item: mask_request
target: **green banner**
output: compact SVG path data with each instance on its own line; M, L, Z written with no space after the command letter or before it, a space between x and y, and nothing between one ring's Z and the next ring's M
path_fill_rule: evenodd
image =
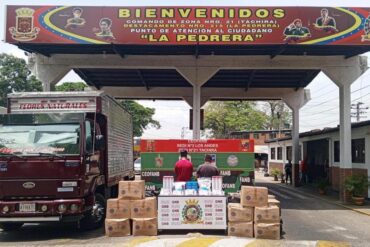
M223 177L223 188L228 193L238 191L241 185L250 184L254 181L254 153L240 152L242 153L217 153L211 154L216 165L220 171L220 173ZM163 152L159 153L145 152L141 154L142 179L146 180L146 190L159 190L162 186L162 180L163 176L175 176L174 171L175 164L180 158L178 153L167 153ZM204 163L204 158L207 153L191 153L188 157L191 161L194 167L194 173L200 165Z

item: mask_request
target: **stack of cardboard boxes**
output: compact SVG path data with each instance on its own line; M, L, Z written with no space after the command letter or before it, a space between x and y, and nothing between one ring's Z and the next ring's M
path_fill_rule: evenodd
M253 237L267 239L280 239L280 205L278 201L268 195L268 189L264 187L242 186L241 193L241 203L229 203L228 208L228 232L229 236L249 237L249 238Z
M145 182L142 180L138 180L134 181L120 181L119 186L119 194L117 199L109 199L107 202L107 209L105 225L106 235L112 237L118 237L131 235L131 221L132 223L132 234L135 236L141 235L148 236L153 236L157 235L157 201L155 197L145 198Z

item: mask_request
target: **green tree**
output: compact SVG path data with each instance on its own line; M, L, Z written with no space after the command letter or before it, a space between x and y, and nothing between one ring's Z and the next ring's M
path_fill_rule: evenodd
M32 75L29 69L27 68L25 60L14 56L2 53L0 55L0 106L6 106L7 98L7 93L19 92L42 91L42 83L36 79L36 77Z
M265 112L268 117L268 129L273 130L284 129L288 128L291 124L292 118L291 112L287 106L281 101L267 101L264 106Z
M211 130L211 137L216 138L227 138L232 131L255 130L264 129L268 122L268 119L265 113L257 109L257 105L253 102L241 101L224 101L220 102L209 102L205 108L205 128Z
M64 82L63 84L59 85L58 84L55 88L56 91L83 91L86 86L87 88L87 85L83 82Z
M158 129L161 127L160 123L156 120L152 119L155 113L155 109L153 108L145 107L142 105L133 100L123 100L122 99L121 104L128 112L130 112L133 118L133 122L134 134L135 137L140 137L143 133L146 128L150 127L154 127Z

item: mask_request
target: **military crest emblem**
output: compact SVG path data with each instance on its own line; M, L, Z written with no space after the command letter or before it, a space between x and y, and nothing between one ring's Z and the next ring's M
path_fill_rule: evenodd
M198 205L198 200L194 199L188 199L190 200L185 200L186 204L182 210L183 224L203 224L203 220L202 219L203 215L203 211L199 204Z
M37 36L40 30L40 28L36 27L34 27L34 10L30 8L18 8L20 9L16 9L16 25L15 27L11 27L10 26L9 31L11 34L13 39L19 41L29 41L34 40Z
M366 20L364 24L364 29L365 35L362 35L362 40L361 40L362 42L366 41L370 41L370 15L369 15Z

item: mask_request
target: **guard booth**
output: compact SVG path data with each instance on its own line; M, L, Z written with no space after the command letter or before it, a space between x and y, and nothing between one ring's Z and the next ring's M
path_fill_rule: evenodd
M149 99L184 99L193 109L193 139L200 139L200 109L209 100L283 100L293 111L292 155L295 168L292 175L297 177L299 146L299 110L310 98L309 91L304 88L322 71L339 87L340 109L340 182L351 174L350 85L367 70L367 59L358 55L370 51L370 25L369 8L313 7L211 7L180 7L166 6L156 7L48 6L6 6L6 42L16 45L29 53L29 64L34 74L43 82L44 90L48 90L72 69L91 86L101 89L118 98ZM344 199L344 191L341 185L341 198Z

